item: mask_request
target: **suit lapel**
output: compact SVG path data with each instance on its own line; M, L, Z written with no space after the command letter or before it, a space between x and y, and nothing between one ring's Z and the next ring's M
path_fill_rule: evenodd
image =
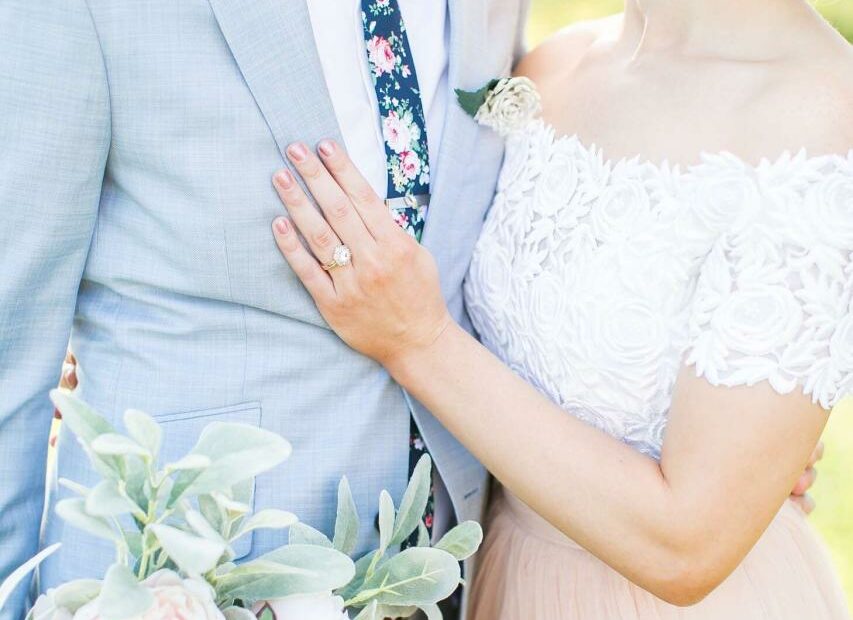
M306 0L209 0L217 21L246 82L282 154L290 142L297 139L313 144L325 137L342 139L323 75L323 71L316 48Z
M425 227L423 242L433 253L440 252L445 245L441 231L452 222L457 207L454 198L466 168L466 162L472 155L479 128L456 103L455 88L472 89L481 87L475 70L477 55L485 52L486 0L449 0L449 8L451 35L450 60L448 79L448 110L443 131L436 170L433 176L430 210Z

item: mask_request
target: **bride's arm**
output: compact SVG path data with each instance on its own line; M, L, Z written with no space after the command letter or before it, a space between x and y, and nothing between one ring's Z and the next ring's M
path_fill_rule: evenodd
M400 354L388 367L395 379L428 407L513 493L560 530L635 583L670 603L693 604L709 593L737 567L778 511L804 466L827 420L826 414L802 395L780 396L765 383L751 388L717 388L685 369L679 377L660 464L559 409L511 371L455 324L444 332L432 345Z
M279 217L273 227L280 250L314 298L327 321L349 345L384 364L397 381L424 403L508 488L559 529L633 581L663 599L678 604L692 604L706 595L738 565L778 511L807 461L828 417L803 395L778 396L766 383L750 388L715 388L686 369L679 377L661 464L570 416L522 380L451 320L438 285L438 274L433 257L393 223L383 205L338 146L325 142L320 149L326 167L302 144L287 152L323 211L321 216L287 171L277 174L274 182L294 222ZM352 264L325 271L299 239L294 223L322 263L328 263L341 239L352 249Z

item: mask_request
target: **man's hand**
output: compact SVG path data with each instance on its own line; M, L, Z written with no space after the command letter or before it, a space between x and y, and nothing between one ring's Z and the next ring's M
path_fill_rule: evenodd
M65 389L74 390L77 386L77 378L76 374L77 366L77 361L70 349L67 352L62 368L62 372L60 380L60 387Z
M59 387L64 389L73 390L76 388L78 383L76 374L77 366L77 361L70 349L66 352L66 357L63 363L59 384ZM52 429L51 435L49 440L50 446L55 447L57 439L56 433L58 428L55 424ZM54 409L54 418L57 420L61 419L61 413L56 409Z
M813 486L816 480L817 475L816 464L823 458L825 446L821 440L817 445L810 458L806 469L797 482L791 494L791 499L808 515L815 509L815 501L808 492Z

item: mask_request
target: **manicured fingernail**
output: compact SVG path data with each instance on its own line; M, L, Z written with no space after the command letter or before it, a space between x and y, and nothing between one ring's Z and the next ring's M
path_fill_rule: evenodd
M280 171L276 173L275 178L278 185L283 189L290 189L293 185L295 181L293 176L290 171L285 169Z
M323 156L329 157L333 155L335 150L335 144L330 140L323 140L318 144L318 149Z
M285 235L289 233L291 229L290 223L288 219L284 217L280 217L275 220L274 225L279 234Z
M305 145L301 143L296 143L288 146L288 152L291 158L295 161L300 162L305 160L308 155L308 151Z

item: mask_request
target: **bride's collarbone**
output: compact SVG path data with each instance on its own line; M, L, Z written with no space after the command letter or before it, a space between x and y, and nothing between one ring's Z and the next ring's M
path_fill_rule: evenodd
M552 83L543 93L543 118L560 135L576 135L585 144L598 146L611 160L638 157L642 160L687 165L697 162L703 153L730 152L745 162L757 163L763 159L772 159L784 153L805 150L810 155L847 154L853 146L853 122L849 110L853 109L853 87L828 72L820 74L809 73L802 67L771 74L756 72L751 83L741 76L734 86L722 76L713 81L689 77L669 87L651 82L623 85L591 80L578 81L569 79L556 89Z

